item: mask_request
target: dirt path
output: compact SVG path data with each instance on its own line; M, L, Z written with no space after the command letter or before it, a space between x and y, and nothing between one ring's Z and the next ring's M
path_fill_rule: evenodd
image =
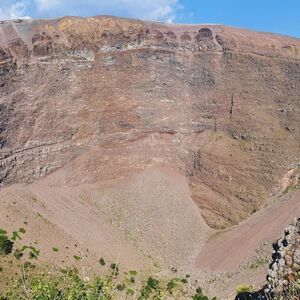
M265 209L257 213L231 230L211 237L206 246L201 251L197 258L196 263L197 268L202 270L219 271L226 271L235 269L243 262L255 255L255 250L264 242L276 240L281 234L287 224L292 221L294 217L300 217L300 191L296 191L294 194L271 205Z

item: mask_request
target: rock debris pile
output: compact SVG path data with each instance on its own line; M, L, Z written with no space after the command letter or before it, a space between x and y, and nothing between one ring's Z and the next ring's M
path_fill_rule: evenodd
M271 262L267 277L268 283L265 292L277 292L281 293L285 291L291 282L296 282L300 268L300 218L295 218L292 224L287 226L284 233L284 236L275 243L273 245L272 264Z

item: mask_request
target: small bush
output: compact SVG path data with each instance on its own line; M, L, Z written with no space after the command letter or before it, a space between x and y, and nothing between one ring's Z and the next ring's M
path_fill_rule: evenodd
M8 239L6 235L0 235L0 255L7 255L11 253L13 248L14 242Z
M104 259L102 256L99 260L99 262L101 266L105 266L105 264L106 264Z
M128 272L124 275L115 276L110 269L105 275L101 276L96 275L91 279L87 279L82 277L76 268L72 268L57 270L49 272L36 271L30 263L21 273L21 277L13 279L4 294L0 295L0 300L17 300L21 299L48 300L98 300L129 299L148 300L178 299L209 300L209 298L203 294L202 290L198 287L194 292L181 282L181 278L175 278L166 282L152 276L149 277L145 280L132 283L128 281L126 276L130 275Z
M237 294L240 293L247 292L251 292L253 289L254 288L250 285L243 284L243 285L238 286L236 289Z
M145 279L142 275L138 276L138 272L134 270L130 270L127 272L120 272L120 266L116 263L109 264L105 274L101 276L94 274L91 279L81 275L77 268L57 269L47 267L47 272L42 271L34 264L24 259L37 259L39 255L39 250L32 246L24 245L15 249L15 245L14 241L21 239L25 231L21 229L18 231L14 231L10 239L5 230L0 230L0 255L8 255L18 264L20 269L19 275L16 273L14 278L8 279L5 283L6 289L0 296L0 300L17 300L21 299L32 300L102 300L124 299L151 300L177 299L210 300L203 293L201 288L193 289L188 282L190 276L188 275L183 278L173 278L169 280L161 279L151 276ZM100 258L98 263L102 266L106 265L105 259ZM74 255L75 262L81 260L81 257ZM53 247L52 250L57 253L58 248Z

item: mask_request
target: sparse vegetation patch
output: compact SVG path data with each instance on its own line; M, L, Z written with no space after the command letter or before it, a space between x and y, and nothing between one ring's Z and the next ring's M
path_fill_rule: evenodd
M186 275L184 279L179 277L168 279L162 278L152 275L145 278L142 274L138 274L137 270L122 271L118 263L107 263L103 257L99 259L99 273L104 275L94 274L90 279L79 272L79 268L73 267L64 269L52 267L45 269L38 267L30 261L38 258L40 251L34 247L25 245L16 247L15 240L21 240L25 230L19 229L9 237L6 230L0 230L0 257L8 257L16 262L19 268L19 274L14 276L7 282L5 290L0 292L0 300L17 300L21 299L32 300L100 300L127 299L139 299L137 300L152 299L160 300L167 299L177 299L210 300L203 293L201 288L190 282L190 275ZM81 256L74 256L75 263L81 260ZM53 247L52 252L58 252L59 248Z

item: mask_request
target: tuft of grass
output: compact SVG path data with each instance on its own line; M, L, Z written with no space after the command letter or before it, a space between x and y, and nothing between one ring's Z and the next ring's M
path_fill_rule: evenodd
M129 299L148 300L180 299L203 300L209 300L200 287L192 289L192 285L187 285L182 283L182 278L174 278L167 281L151 276L143 280L142 278L137 281L132 282L127 280L130 273L119 273L118 277L112 273L109 267L107 273L101 276L96 275L90 279L80 275L79 270L75 268L59 269L51 271L38 271L30 264L25 266L20 273L20 278L16 277L11 280L4 293L0 295L1 300L37 299L48 300L75 300L79 299L84 300L98 300ZM135 277L136 272L130 272Z
M293 183L292 183L286 187L283 193L284 194L286 194L296 189L297 186Z
M80 261L81 259L81 257L76 255L73 256L73 257L76 261Z
M263 266L268 263L268 259L266 258L259 258L254 261L252 262L251 263L249 267L251 270L255 270Z
M0 229L0 235L7 235L7 231L2 229Z
M253 287L251 285L243 284L241 285L240 285L236 288L236 292L237 294L240 293L247 292L251 292L253 291Z
M23 228L20 228L19 231L20 233L25 234L26 232L27 231Z
M102 266L106 266L104 265L106 264L104 259L102 256L99 260L99 264Z
M202 289L189 282L191 275L187 275L183 278L178 277L169 279L163 278L159 278L154 275L146 277L134 270L130 270L127 272L121 272L119 264L115 263L108 264L105 273L101 275L95 274L89 279L75 267L65 269L48 266L41 269L26 259L38 259L40 251L31 245L20 246L20 241L17 242L19 248L15 248L14 240L21 240L21 234L26 232L21 229L14 232L10 239L5 230L0 230L0 245L4 250L0 253L0 257L5 256L19 267L19 272L14 273L11 278L5 277L5 282L1 282L6 289L0 293L0 300L18 300L22 299L33 300L104 300L124 299L151 300L178 299L209 300L209 298L203 294ZM99 263L103 266L107 265L104 258L100 258ZM80 256L74 255L73 258L77 261L81 260ZM53 247L52 250L57 253L58 248ZM8 249L6 243L10 245ZM2 276L0 280L4 280Z

